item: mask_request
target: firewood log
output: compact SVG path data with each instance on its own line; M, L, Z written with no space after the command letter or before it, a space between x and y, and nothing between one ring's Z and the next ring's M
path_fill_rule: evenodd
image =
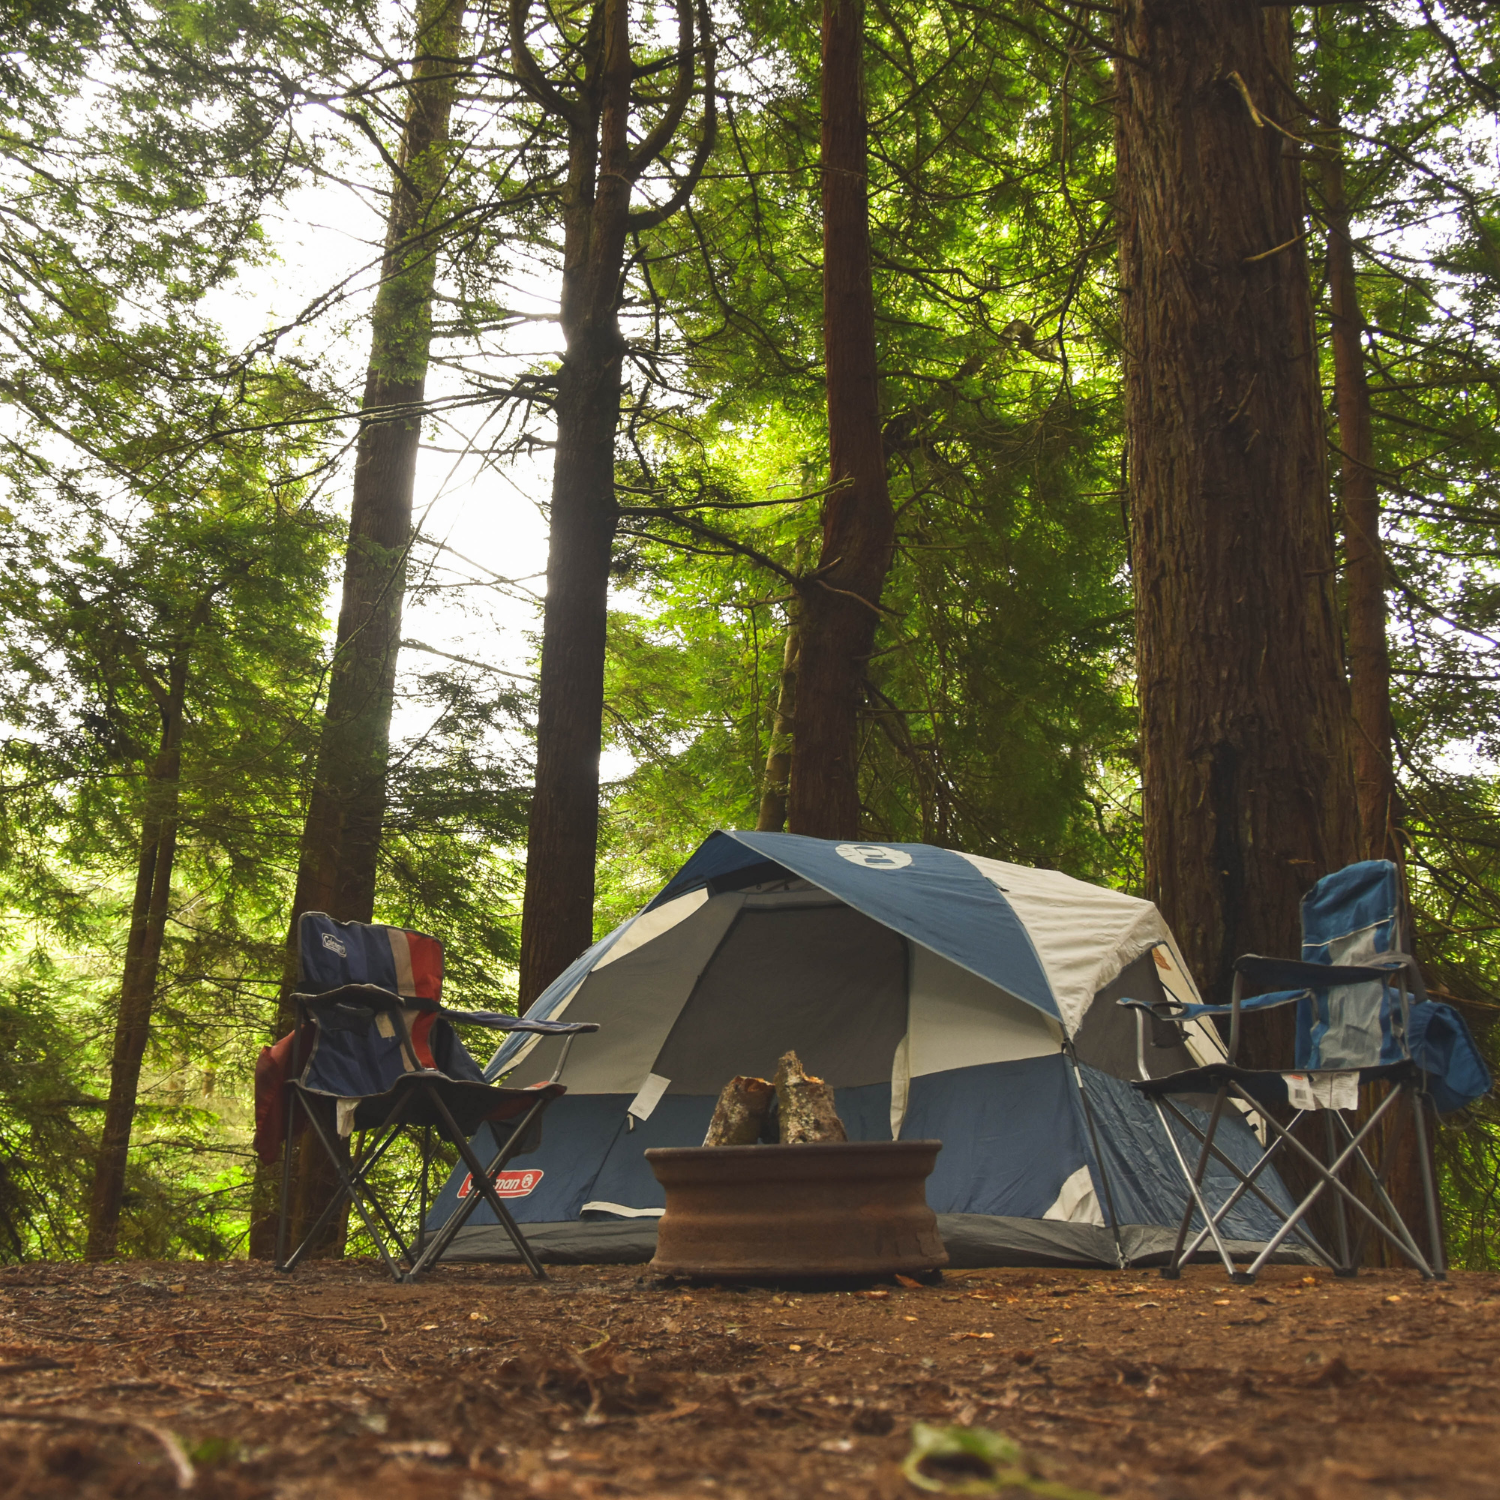
M778 1106L781 1144L847 1141L847 1132L835 1109L833 1089L823 1080L807 1076L795 1052L788 1052L780 1060L774 1083Z
M746 1145L755 1144L759 1141L766 1118L776 1094L771 1083L759 1077L737 1076L726 1084L719 1098L703 1144L708 1147Z

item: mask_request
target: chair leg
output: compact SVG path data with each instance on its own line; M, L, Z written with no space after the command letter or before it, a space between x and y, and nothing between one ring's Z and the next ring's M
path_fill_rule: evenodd
M1432 1279L1445 1280L1447 1272L1442 1240L1442 1231L1432 1162L1423 1110L1426 1097L1422 1090L1412 1089L1412 1115L1416 1136L1429 1236Z
M415 1244L418 1259L425 1247L428 1204L429 1174L431 1154L431 1126L424 1126L422 1130L421 1159L421 1172L419 1202L419 1220Z
M1409 1238L1405 1243L1339 1180L1337 1174L1356 1153L1361 1143L1398 1098L1395 1091L1377 1107L1335 1162L1327 1167L1238 1085L1232 1085L1234 1091L1255 1109L1271 1130L1311 1167L1318 1181L1252 1263L1246 1274L1252 1279L1302 1220L1324 1189L1330 1187L1426 1274L1430 1274L1426 1262Z
M285 1130L283 1146L283 1166L275 1259L275 1267L279 1272L291 1269L287 1263L287 1243L289 1235L290 1195L294 1141L295 1108L299 1099L294 1088L287 1087Z
M312 1244L339 1207L350 1195L340 1187L326 1204L283 1270L292 1270L301 1259L308 1245ZM393 1127L353 1174L351 1181L363 1186L368 1173L398 1138L399 1129ZM372 1193L370 1200L381 1214L382 1219L390 1226L390 1220ZM409 1261L411 1255L397 1232L394 1237Z
M1211 1147L1213 1159L1239 1180L1238 1184L1216 1213L1216 1222L1223 1224L1234 1207L1247 1192L1251 1194L1278 1218L1285 1219L1285 1211L1254 1181L1271 1163L1284 1142L1276 1137L1246 1173L1216 1145ZM1304 1245L1323 1263L1331 1265L1330 1257L1304 1227L1300 1224L1295 1232ZM1168 1099L1165 1107L1187 1130L1203 1141L1205 1134ZM1186 1247L1181 1257L1186 1264L1210 1235L1206 1225Z
M1163 1269L1163 1275L1174 1278L1181 1274L1181 1258L1189 1226L1192 1208L1195 1204L1213 1238L1227 1273L1233 1278L1236 1274L1232 1259L1219 1233L1215 1218L1208 1208L1201 1189L1202 1180L1209 1159L1210 1145L1227 1097L1225 1090L1221 1088L1212 1113L1196 1173L1190 1171L1160 1103L1156 1101L1157 1113L1172 1150L1187 1181L1191 1198L1186 1210L1169 1266Z
M437 1232L408 1276L411 1281L438 1261L481 1201L483 1196L475 1189L467 1200L461 1202L447 1221ZM484 1180L489 1181L516 1154L533 1122L549 1101L542 1097L515 1124L484 1172ZM472 1182L478 1182L470 1168Z
M1335 1271L1336 1276L1349 1277L1357 1274L1357 1268L1351 1260L1347 1213L1341 1198L1335 1204L1336 1220L1335 1225L1339 1258ZM1336 1159L1337 1151L1332 1110L1324 1110L1324 1128L1327 1158L1330 1164Z
M1378 1172L1363 1149L1355 1141L1353 1133L1346 1122L1340 1117L1338 1122L1354 1149L1354 1158L1364 1171L1379 1205L1389 1216L1408 1259L1420 1266L1424 1262L1415 1238L1385 1188L1390 1164L1388 1160L1384 1169ZM1400 1114L1398 1108L1394 1115L1399 1124ZM1363 1254L1363 1242L1359 1251ZM1397 1085L1398 1090L1405 1086Z
M315 1111L307 1110L309 1121L333 1164L343 1191L352 1201L394 1280L400 1282L404 1277L378 1232L366 1204L360 1180L353 1179L329 1137L322 1121L318 1119ZM369 1169L368 1162L359 1176Z
M540 1280L548 1279L547 1274L511 1214L495 1191L491 1177L475 1154L468 1140L454 1120L445 1102L436 1090L429 1089L428 1093L441 1118L445 1131L456 1146L470 1173L476 1194L482 1194L535 1279ZM414 1279L417 1273L414 1267L408 1279Z
M1376 1182L1377 1188L1383 1190L1396 1160L1407 1116L1398 1109L1393 1118L1392 1127L1385 1140L1382 1150L1382 1162ZM1369 1241L1371 1232L1368 1223L1361 1223L1351 1253L1351 1264L1357 1265L1362 1262L1366 1246ZM1349 1132L1345 1124L1346 1137Z

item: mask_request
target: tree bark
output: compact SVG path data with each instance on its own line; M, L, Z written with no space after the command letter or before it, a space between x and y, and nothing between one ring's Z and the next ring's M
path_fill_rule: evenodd
M895 530L882 440L869 235L867 122L864 83L864 9L862 0L824 0L822 27L822 172L824 324L831 490L824 503L822 544L818 570L803 588L793 757L787 806L789 831L812 836L854 838L859 836L858 722L863 682L879 618L879 600L892 560Z
M781 832L786 826L788 790L792 765L796 686L800 640L799 613L794 602L789 608L775 712L773 718L761 800L755 830Z
M372 921L386 794L390 734L431 332L431 311L443 192L447 174L450 117L459 69L464 0L418 0L414 57L403 133L392 182L382 274L371 319L371 348L356 451L352 507L337 633L314 782L304 827L276 1033L283 1036L296 1022L290 997L296 981L298 921L304 911L323 911L341 921ZM291 1243L297 1244L337 1182L316 1141L304 1134L295 1148ZM273 1256L279 1206L278 1171L257 1167L249 1253L261 1259ZM341 1254L345 1217L337 1214L314 1254Z
M1287 13L1229 0L1127 0L1116 24L1121 297L1137 633L1147 888L1170 922L1193 972L1208 995L1228 996L1233 960L1239 953L1296 954L1300 949L1298 901L1314 879L1357 856L1359 843L1334 580L1334 552L1300 182L1295 154L1296 106L1278 79L1291 77ZM1292 1015L1283 1007L1249 1027L1243 1062L1284 1067L1292 1056Z
M555 404L556 444L538 698L536 778L529 826L518 998L524 1009L592 940L609 571L618 512L614 484L614 448L620 413L624 343L618 323L628 234L658 224L682 206L701 172L713 140L712 52L706 9L678 0L679 42L674 90L659 119L633 147L631 133L633 65L628 0L599 0L593 11L576 87L553 85L529 50L525 34L529 0L511 0L512 62L524 86L544 109L568 122L569 166L564 205L564 262L560 317L565 346ZM672 141L694 88L697 52L702 54L706 118L698 149L672 197L656 209L631 211L632 186Z
M1363 858L1403 861L1403 852L1398 832L1402 819L1394 770L1384 548L1381 537L1379 485L1373 463L1371 405L1362 347L1364 324L1358 292L1341 153L1332 144L1322 152L1320 173L1326 213L1331 324L1344 553L1345 628L1353 723L1353 759Z
M1353 722L1352 747L1362 857L1404 863L1401 804L1394 769L1384 550L1381 534L1378 477L1374 467L1371 404L1363 350L1364 320L1360 304L1342 153L1333 139L1320 151L1319 170L1327 240L1331 339L1334 368L1334 407L1337 424L1344 573L1345 634ZM1371 1150L1377 1165L1387 1169L1386 1190L1408 1226L1420 1223L1425 1211L1416 1136L1402 1110L1382 1122ZM1371 1236L1366 1251L1367 1263L1387 1266L1405 1263L1382 1237ZM1362 1121L1385 1094L1385 1087L1368 1088L1358 1118ZM1327 97L1320 104L1325 128L1339 125L1337 103Z
M110 1086L103 1129L91 1187L85 1257L94 1262L115 1255L128 1166L128 1154L144 1053L148 1044L169 903L177 837L184 716L189 647L184 645L170 665L166 683L159 688L151 681L163 722L159 749L147 772L137 872L112 1051Z

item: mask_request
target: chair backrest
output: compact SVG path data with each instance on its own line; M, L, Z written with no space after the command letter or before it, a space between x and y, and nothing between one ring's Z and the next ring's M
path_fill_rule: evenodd
M299 992L318 997L350 985L372 985L411 1003L403 1008L418 1067L434 1068L451 1078L482 1081L482 1072L446 1018L433 1009L441 1000L444 944L436 937L386 925L337 922L323 913L308 912L299 920ZM413 1058L407 1055L397 1021L389 1015L361 1011L355 995L352 1006L316 1013L316 1039L300 1078L306 1087L343 1097L379 1093L412 1068Z
M1384 860L1357 862L1319 880L1302 901L1303 962L1327 965L1362 965L1385 955L1405 953L1407 923L1395 864ZM1374 982L1319 991L1298 1005L1297 1065L1302 1068L1357 1068L1393 1063L1409 1057L1396 981L1404 981L1410 991L1412 978L1396 972L1389 987Z
M443 977L443 942L432 936L389 926L336 921L322 912L305 912L299 920L299 991L311 995L323 994L349 984L372 984L407 999L440 1003Z

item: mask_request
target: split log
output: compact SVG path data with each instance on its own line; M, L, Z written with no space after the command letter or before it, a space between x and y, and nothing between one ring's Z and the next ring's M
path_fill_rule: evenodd
M821 1079L807 1076L795 1052L788 1052L780 1060L774 1083L778 1106L781 1144L847 1141L847 1132L835 1109L833 1089Z
M751 1145L759 1141L776 1094L770 1081L757 1077L737 1076L726 1084L719 1098L703 1144L707 1147Z

